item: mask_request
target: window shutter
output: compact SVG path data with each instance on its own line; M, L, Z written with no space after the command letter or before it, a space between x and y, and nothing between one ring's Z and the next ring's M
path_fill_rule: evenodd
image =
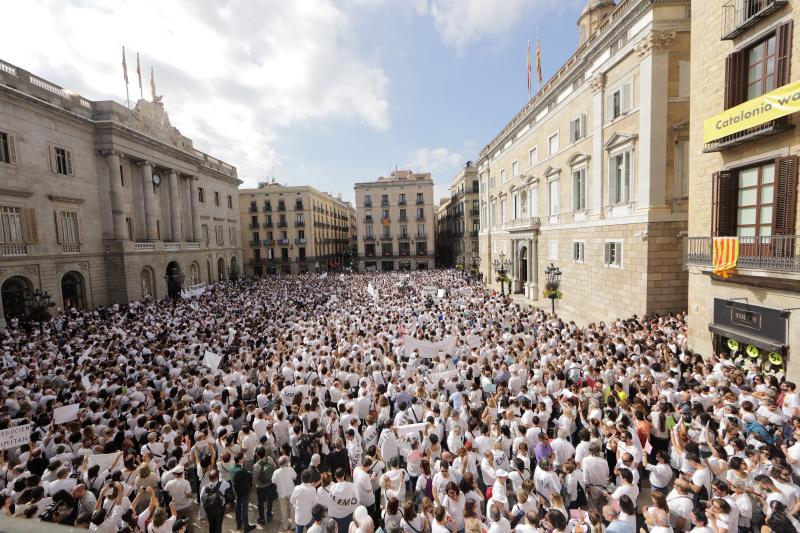
M23 234L23 240L27 243L38 243L38 229L36 223L35 208L21 208L21 223Z
M82 221L81 220L80 214L76 212L75 215L75 220L76 242L78 243L83 243Z
M577 138L576 133L575 120L571 120L569 125L570 129L570 131L569 135L570 141L574 142Z
M62 217L63 215L61 210L54 210L55 221L57 241L59 244L64 243L63 238Z
M51 145L48 145L48 150L50 162L51 172L57 173L58 168L56 158L55 147Z
M9 134L7 138L8 142L9 154L8 153L9 159L9 164L16 164L16 144L15 135Z
M776 173L775 208L774 235L795 235L795 231L797 206L796 202L797 194L798 156L790 156L783 158L779 158L776 162Z
M741 51L730 54L726 59L724 106L726 110L743 102L746 94L746 71L747 67L746 60L746 55L744 51Z
M587 133L587 116L585 113L580 115L580 132L579 134L581 138L585 137Z
M610 264L610 243L604 243L604 264Z
M606 94L606 111L605 115L606 117L606 121L608 122L612 121L614 117L613 114L613 93Z
M720 171L713 174L712 189L712 236L734 236L736 233L736 174L731 171Z
M74 175L73 172L72 160L71 155L71 151L69 150L65 150L65 156L67 169L67 174L70 175Z
M793 20L790 20L778 27L776 34L776 88L789 83L790 79L791 50L792 42Z
M632 107L632 100L631 96L632 82L629 81L622 86L621 101L621 110L623 114L628 113Z
M617 195L617 178L618 180L616 164L613 157L609 159L609 204L612 205L616 203Z

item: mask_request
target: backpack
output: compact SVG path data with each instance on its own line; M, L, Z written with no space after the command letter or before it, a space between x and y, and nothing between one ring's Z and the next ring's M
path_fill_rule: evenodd
M219 490L220 483L219 482L213 486L209 485L204 493L201 503L207 516L211 518L215 518L222 515L224 511L224 507L223 498Z
M257 478L257 485L261 486L265 486L272 483L272 476L275 470L275 466L271 462L267 461L260 460L257 464L259 465L259 470Z

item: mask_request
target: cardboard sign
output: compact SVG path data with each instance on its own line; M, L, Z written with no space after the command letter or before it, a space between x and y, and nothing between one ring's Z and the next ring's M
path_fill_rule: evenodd
M10 428L4 430L0 430L0 450L3 450L20 446L29 443L32 425L30 423Z
M61 424L72 421L77 419L80 407L79 404L72 404L56 408L53 415L55 424Z

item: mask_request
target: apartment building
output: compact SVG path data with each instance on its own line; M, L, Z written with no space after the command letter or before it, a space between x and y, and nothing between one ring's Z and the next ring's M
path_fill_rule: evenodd
M777 374L786 373L790 379L800 380L800 248L798 244L798 156L800 149L797 112L800 93L800 37L793 27L800 14L800 2L781 0L713 0L693 3L691 47L692 51L692 86L690 152L689 283L689 338L692 348L701 353L728 352L745 365L758 364L760 371ZM723 259L725 249L739 256L724 268L715 268L715 259ZM778 112L767 112L773 103Z
M561 269L561 296L556 309L561 315L580 322L686 309L687 301L687 277L684 248L688 214L690 2L677 0L589 0L578 19L578 45L575 52L541 89L482 150L477 162L480 184L480 241L481 271L488 283L497 284L496 260L509 260L511 289L537 306L551 305L543 296L546 268L551 264Z
M354 257L353 246L355 231L355 211L350 203L309 186L289 186L274 182L266 182L253 189L243 189L239 191L243 250L246 272L255 275L282 273L324 272L350 266Z
M161 97L154 94L152 100L140 99L132 110L114 101L92 101L19 67L0 61L0 285L2 292L0 320L30 315L33 300L44 297L58 309L86 308L180 294L181 288L240 275L241 253L239 246L238 181L236 168L194 148L192 140L172 126Z
M479 263L478 248L478 240L480 227L479 210L479 182L477 168L470 160L465 166L455 177L449 188L450 195L441 201L437 211L436 252L437 265L457 268L468 270Z
M433 181L430 173L415 173L410 170L395 170L387 177L381 176L376 181L355 183L358 244L357 249L359 271L381 271L430 269L435 266L434 225L436 221L433 200Z

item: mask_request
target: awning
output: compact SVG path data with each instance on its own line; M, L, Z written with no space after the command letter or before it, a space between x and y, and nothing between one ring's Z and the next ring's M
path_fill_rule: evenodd
M745 343L754 345L770 352L774 351L778 352L787 346L775 342L767 338L727 327L714 324L709 324L709 330L713 333Z

